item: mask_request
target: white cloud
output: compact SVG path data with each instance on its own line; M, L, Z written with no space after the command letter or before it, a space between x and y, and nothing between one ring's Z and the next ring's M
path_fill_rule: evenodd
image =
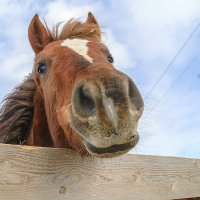
M104 29L104 30L106 34L103 39L104 43L108 46L111 53L114 59L114 65L119 69L134 68L135 64L136 65L135 61L131 58L131 55L129 51L128 44L125 44L118 42L110 29Z
M0 76L4 75L2 76L6 77L4 76L9 76L10 79L19 79L20 76L22 78L33 70L31 68L31 63L33 66L33 60L32 55L24 54L26 53L22 53L16 57L15 53L13 56L12 54L10 55L11 59L2 60L4 61L2 63L1 61L1 66L4 70L3 69L4 73ZM32 59L32 63L31 61Z
M59 22L68 20L72 18L78 18L83 17L85 18L88 12L91 11L96 10L99 5L99 7L101 6L100 3L92 2L94 3L87 3L83 5L80 4L75 6L73 3L67 2L63 0L59 0L57 1L53 1L48 3L44 9L45 12L42 13L45 15L45 19L47 19L49 23L55 24Z
M138 53L142 58L149 59L162 57L162 59L168 59L169 56L173 56L177 50L177 46L181 46L184 35L187 36L198 21L199 11L199 1L192 1L170 0L166 1L162 0L151 0L147 5L146 1L142 0L143 1L123 1L121 6L126 7L126 15L121 18L120 24L121 26L126 19L126 26L124 26L126 33L127 40L133 40L133 46L138 50L134 53ZM180 37L180 33L182 34Z
M23 79L24 76L29 72L31 72L33 64L33 53L31 50L28 40L28 36L27 32L29 21L30 16L30 11L33 1L20 2L10 1L3 1L0 8L0 17L1 31L0 36L2 44L0 48L2 53L0 54L1 66L4 73L0 73L0 77L3 78L9 79L13 81L14 80L17 82ZM35 8L37 7L37 3L35 3Z

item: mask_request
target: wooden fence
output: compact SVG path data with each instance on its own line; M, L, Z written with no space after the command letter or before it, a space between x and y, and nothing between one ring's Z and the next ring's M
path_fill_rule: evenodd
M40 147L20 146L0 144L0 199L5 200L83 200L138 200L142 199L146 200L179 199L183 198L196 197L200 196L200 159L179 158L158 156L140 155L133 155L129 154L116 158L103 159L97 158L82 158L74 151L67 149L44 148Z

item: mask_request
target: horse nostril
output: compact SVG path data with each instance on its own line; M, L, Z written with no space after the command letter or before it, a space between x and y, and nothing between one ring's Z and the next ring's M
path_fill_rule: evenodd
M140 110L143 106L143 101L140 93L134 82L129 78L128 77L129 85L129 97L132 103L137 110Z
M87 85L82 85L76 89L74 93L73 104L74 109L76 113L82 117L87 117L91 116L95 114L95 102L93 98L92 92L89 86Z

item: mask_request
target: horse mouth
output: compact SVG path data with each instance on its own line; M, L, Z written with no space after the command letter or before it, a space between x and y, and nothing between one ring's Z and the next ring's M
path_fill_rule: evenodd
M93 155L99 157L114 157L125 153L136 146L139 140L139 136L138 133L127 143L119 144L115 144L105 148L97 147L92 144L89 142L85 140L84 141L85 146L88 152Z

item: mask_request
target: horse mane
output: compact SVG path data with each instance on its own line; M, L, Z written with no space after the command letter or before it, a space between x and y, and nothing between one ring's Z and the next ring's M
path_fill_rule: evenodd
M27 135L31 125L34 113L33 99L35 92L36 87L33 79L33 75L29 74L22 83L13 90L3 101L3 105L0 109L0 143L19 144L23 144L27 138L29 136Z
M45 23L47 31L48 32L50 41L54 41L61 40L77 38L87 39L88 38L96 40L99 40L101 32L100 33L99 26L96 24L92 23L82 22L76 19L71 19L62 26L64 27L60 27L62 23L63 22L58 23L51 29L48 27L46 23ZM61 28L61 32L60 30Z

